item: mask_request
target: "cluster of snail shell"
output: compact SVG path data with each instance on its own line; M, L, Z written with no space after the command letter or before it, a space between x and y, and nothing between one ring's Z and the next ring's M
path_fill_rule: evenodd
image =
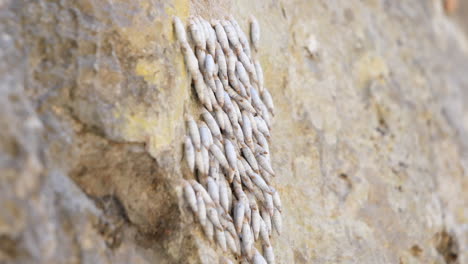
M276 175L271 165L270 152L270 132L274 110L272 97L264 85L263 71L259 62L253 55L259 50L260 28L255 18L250 18L250 40L233 17L209 22L199 17L189 17L187 29L178 17L174 17L173 22L175 33L185 59L185 63L201 108L201 116L195 120L189 113L185 113L187 132L184 143L184 154L187 165L194 177L183 181L184 196L190 209L198 220L206 236L213 241L225 252L230 251L237 260L248 263L275 263L275 258L270 239L274 230L279 235L281 231L281 202L279 194L272 185L272 179ZM230 259L223 255L224 263L232 263ZM262 247L261 252L257 249L256 244Z

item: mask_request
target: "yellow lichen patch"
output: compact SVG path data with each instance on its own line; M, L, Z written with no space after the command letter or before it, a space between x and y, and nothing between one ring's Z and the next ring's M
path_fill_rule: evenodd
M144 50L153 45L155 40L158 36L158 32L162 32L162 23L140 23L137 21L131 26L133 27L119 28L120 36L127 41L134 49L139 50Z
M165 9L165 13L166 12L168 16L177 16L183 21L185 21L189 14L189 8L190 4L188 0L174 0L172 3L167 5ZM172 19L168 20L170 25L170 26L163 29L165 33L169 33L166 35L170 36L171 41L175 41L175 35L173 34L172 25Z
M169 145L173 138L173 130L169 129L169 126L167 126L162 128L162 131L158 133L154 133L148 137L146 144L147 144L147 150L150 155L155 158L159 156L159 152L162 150L166 149L165 147ZM165 121L170 122L170 119Z
M175 0L171 3L166 5L165 11L166 13L169 17L176 16L180 18L181 20L185 22L189 14L189 8L190 4L189 1L185 0ZM171 42L176 40L172 25L172 19L167 19L165 24L162 28L162 30L163 34L167 35Z
M130 141L141 141L139 142L146 141L150 134L155 134L156 126L158 119L156 116L153 120L145 115L144 111L134 111L134 110L130 112L125 111L121 111L118 115L124 120L124 124L122 130L125 138Z
M171 111L159 115L149 113L142 106L140 107L130 109L121 109L115 112L115 117L124 121L121 130L123 135L128 141L141 142L146 142L147 151L154 157L157 157L159 151L170 144L174 140L176 128L175 127L177 123L173 120L181 120L183 119L181 111Z
M163 69L161 69L162 63L161 63L157 61L149 61L145 59L140 59L137 63L135 69L136 76L137 75L143 77L145 81L151 84L157 84L158 80L160 80L160 76L163 71Z
M383 58L369 53L361 57L356 64L355 69L357 76L358 87L364 88L367 83L371 80L378 80L384 82L385 77L388 76L389 70L387 65Z
M465 209L461 207L457 209L456 213L457 221L461 223L466 224L468 223L468 215Z
M168 5L165 10L168 15L172 15L179 16L179 18L183 19L187 17L189 14L189 8L190 4L188 0L174 0L173 3Z

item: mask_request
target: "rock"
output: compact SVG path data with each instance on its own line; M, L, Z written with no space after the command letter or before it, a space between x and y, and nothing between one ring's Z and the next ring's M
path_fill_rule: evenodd
M468 143L467 37L460 27L445 14L442 1L266 1L150 1L146 0L126 1L52 1L2 0L0 7L0 263L215 263L223 253L207 240L183 199L179 180L192 177L183 162L184 108L193 109L196 103L181 53L172 29L172 15L177 15L185 22L189 15L217 18L233 15L245 31L250 16L255 15L261 27L258 55L276 107L270 152L276 175L274 182L282 197L283 229L281 236L272 236L277 263L467 263L468 180L466 176ZM319 44L318 57L309 52L311 36Z

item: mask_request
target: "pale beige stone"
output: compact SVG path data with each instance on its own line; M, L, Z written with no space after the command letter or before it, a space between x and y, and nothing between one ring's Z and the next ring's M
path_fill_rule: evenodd
M2 0L0 9L0 206L0 262L13 263L217 263L221 255L235 259L207 239L183 198L180 180L191 175L183 159L184 109L196 115L198 107L172 26L172 16L177 15L185 24L191 14L208 19L219 19L232 15L246 31L249 17L254 15L262 29L257 56L263 68L265 86L271 92L275 105L270 148L276 190L281 193L283 222L281 235L271 237L277 263L468 263L468 88L468 41L460 26L444 13L441 0L381 1L340 0L220 1L182 0L164 1L134 0L24 1ZM317 57L309 54L310 36L314 36L319 45Z

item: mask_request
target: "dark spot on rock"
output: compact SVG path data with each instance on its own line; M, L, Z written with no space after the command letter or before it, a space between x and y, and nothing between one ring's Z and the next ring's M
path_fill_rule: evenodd
M399 37L396 41L396 42L398 46L403 46L403 42Z
M375 129L383 136L385 136L388 132L388 126L384 118L380 116L378 120L378 127Z
M6 259L15 259L17 260L22 257L26 257L26 252L22 249L17 240L5 235L0 235L0 257L2 256ZM1 257L0 260L2 259Z
M337 176L343 181L339 181L334 184L333 184L332 188L333 190L340 199L343 203L344 202L351 191L352 187L352 183L350 178L349 177L346 173L341 173Z
M413 245L410 250L411 254L415 257L419 257L423 251L418 245Z
M354 19L354 15L353 11L349 8L346 8L344 11L344 16L347 22L352 22Z
M450 234L445 230L443 230L435 235L435 246L437 251L444 259L446 264L458 264L459 246L457 239L451 234Z
M287 18L287 16L286 11L283 5L281 5L281 9L282 15L286 20Z
M20 100L20 97L18 95L14 94L10 94L8 97L11 102L16 103Z
M8 136L6 136L1 140L0 141L0 145L7 155L11 157L18 157L21 153L23 150L23 148L17 140L12 137Z
M121 230L124 225L128 220L125 210L122 204L119 199L115 196L111 195L106 195L94 199L97 206L103 210L104 216L100 218L97 224L97 228L100 234L103 236L107 246L113 249L119 247L121 243L122 239L122 234Z
M127 216L124 208L121 202L116 196L110 195L105 195L96 200L96 205L102 209L104 211L105 215L115 219L122 219L126 221L128 221L128 217Z
M397 164L401 167L404 168L408 168L408 164L405 163L401 161Z

